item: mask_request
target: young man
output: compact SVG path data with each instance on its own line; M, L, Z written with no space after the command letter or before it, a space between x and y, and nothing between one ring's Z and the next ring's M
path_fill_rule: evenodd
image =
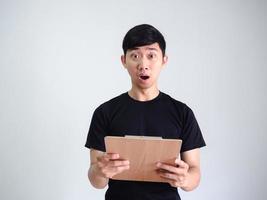
M105 200L162 200L176 200L180 199L177 189L178 187L186 191L190 191L197 187L200 181L200 152L199 148L205 146L204 140L197 122L192 111L187 105L172 98L158 89L157 81L162 68L166 65L168 59L165 53L166 46L164 37L157 29L150 25L146 24L142 24L134 27L128 31L123 40L123 47L124 55L121 56L121 61L131 78L132 86L130 90L100 105L94 112L85 146L90 148L90 154L91 162L88 177L92 185L96 188L105 188L108 184L108 189L105 196ZM162 183L131 181L121 181L112 179L113 176L125 170L129 169L131 165L128 160L122 160L118 154L109 154L105 153L104 137L108 135L117 136L134 135L159 136L163 138L178 139L182 139L183 143L181 149L181 159L175 159L176 166L167 165L163 163L154 163L158 169L158 175L166 179L169 183Z

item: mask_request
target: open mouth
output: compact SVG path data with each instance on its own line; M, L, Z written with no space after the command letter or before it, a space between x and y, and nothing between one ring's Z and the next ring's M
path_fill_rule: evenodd
M142 80L146 80L149 79L149 76L145 75L141 75L140 77Z

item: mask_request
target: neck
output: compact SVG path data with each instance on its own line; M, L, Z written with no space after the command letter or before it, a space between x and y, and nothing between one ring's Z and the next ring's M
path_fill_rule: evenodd
M139 89L132 87L130 91L128 92L129 96L136 100L141 101L147 101L151 100L155 98L159 95L159 89L157 88L141 89Z

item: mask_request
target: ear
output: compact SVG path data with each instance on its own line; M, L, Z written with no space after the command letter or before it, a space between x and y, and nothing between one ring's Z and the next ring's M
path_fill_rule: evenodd
M121 55L121 62L125 69L126 67L127 69L126 64L126 55Z
M168 61L168 56L166 54L163 58L162 63L162 67L165 67Z

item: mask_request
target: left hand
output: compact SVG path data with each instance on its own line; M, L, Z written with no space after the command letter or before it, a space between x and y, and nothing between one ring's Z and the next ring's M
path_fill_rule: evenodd
M166 181L173 187L184 187L187 185L188 175L189 165L185 162L179 159L176 159L175 162L176 166L166 164L158 162L156 165L158 169L158 171L157 169L159 175L164 178L168 180Z

